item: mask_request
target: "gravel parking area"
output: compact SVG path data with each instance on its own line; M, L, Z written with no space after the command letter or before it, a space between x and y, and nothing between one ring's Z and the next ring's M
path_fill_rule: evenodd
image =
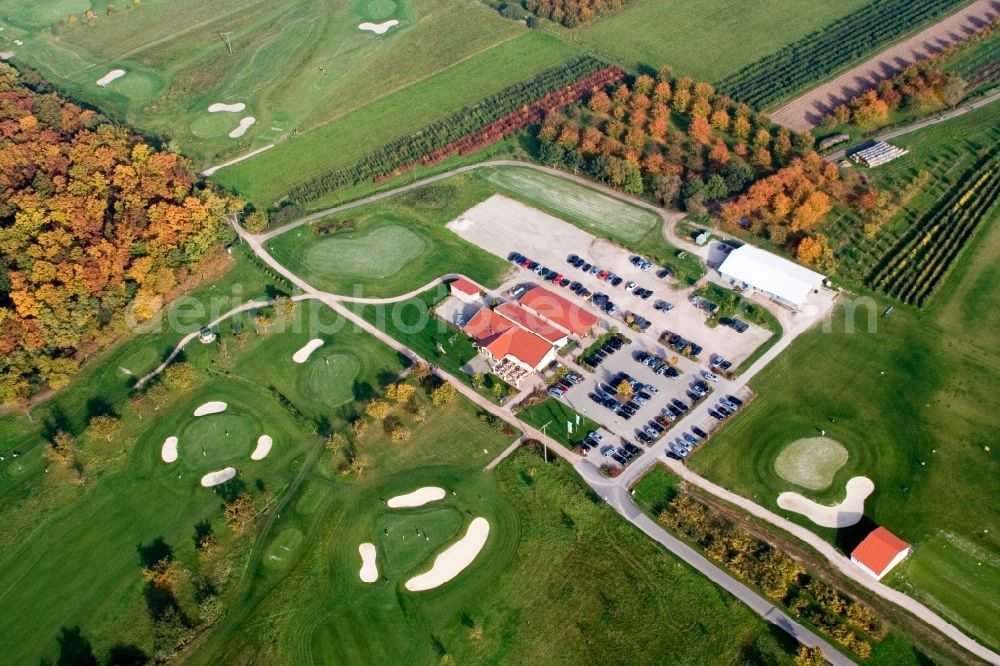
M643 272L630 262L631 252L560 219L501 195L494 195L447 224L448 228L469 242L505 259L511 251L516 251L583 284L593 292L605 292L624 312L631 311L654 323L645 336L638 336L648 352L657 351L657 337L665 330L670 330L702 346L704 351L701 357L706 368L711 354L719 354L737 365L771 336L771 332L753 325L743 334L722 326L711 328L705 325L706 313L687 301L692 288L678 288L672 281L656 278L657 267ZM625 282L616 288L568 264L565 259L571 253L622 277ZM655 292L647 301L625 291L624 285L630 281ZM655 301L663 299L675 306L668 314L655 309ZM540 281L534 273L520 268L517 274L527 280ZM568 298L581 302L568 289L559 291ZM624 329L624 322L612 320L612 324ZM601 313L602 319L613 319Z

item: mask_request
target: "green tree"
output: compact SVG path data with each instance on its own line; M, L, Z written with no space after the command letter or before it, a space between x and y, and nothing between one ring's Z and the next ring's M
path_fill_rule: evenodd
M454 401L457 395L456 389L448 382L444 382L432 392L431 399L432 405L436 406L440 406Z
M192 364L185 362L177 362L168 366L164 372L166 382L171 389L180 390L185 390L190 388L195 385L197 378L197 372Z
M243 226L246 231L253 234L259 234L267 231L269 224L266 213L259 210L254 210L243 218Z
M88 430L96 436L104 436L109 443L119 432L121 427L120 421L116 416L106 414L92 417L89 422L88 426Z

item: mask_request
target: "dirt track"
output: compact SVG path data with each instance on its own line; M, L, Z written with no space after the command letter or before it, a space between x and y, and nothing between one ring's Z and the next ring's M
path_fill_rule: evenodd
M945 18L914 36L886 50L869 60L808 92L771 114L772 121L796 131L806 131L818 124L832 109L864 91L875 86L880 81L901 71L917 60L925 58L955 42L984 27L1000 16L1000 0L978 0L962 10Z

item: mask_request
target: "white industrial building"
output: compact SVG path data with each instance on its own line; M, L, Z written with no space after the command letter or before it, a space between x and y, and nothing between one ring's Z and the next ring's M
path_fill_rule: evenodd
M740 289L750 289L791 308L798 309L803 305L812 291L820 288L825 278L820 274L788 260L750 245L744 245L729 253L718 269L721 276Z

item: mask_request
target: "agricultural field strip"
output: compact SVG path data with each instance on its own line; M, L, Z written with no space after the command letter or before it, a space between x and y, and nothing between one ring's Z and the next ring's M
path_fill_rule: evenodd
M716 83L719 90L756 108L763 108L816 79L836 72L857 58L879 46L891 41L960 4L963 0L912 0L905 6L890 0L875 0L870 4L743 68ZM897 17L900 21L894 25L888 25Z
M888 71L899 72L911 63L927 57L947 43L966 38L964 30L973 30L997 15L993 0L979 0L962 10L945 18L908 39L886 49L865 62L806 92L771 114L772 121L797 131L806 131L815 126L819 117L831 111L837 104L844 103L885 77Z

